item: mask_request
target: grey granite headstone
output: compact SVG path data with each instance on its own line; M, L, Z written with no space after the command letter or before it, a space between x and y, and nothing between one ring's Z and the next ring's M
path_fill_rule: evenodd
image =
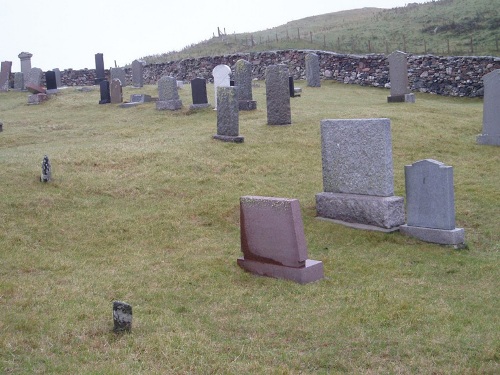
M269 125L286 125L291 124L291 111L289 85L289 71L287 66L283 64L276 65L271 65L267 67L265 76L266 84L267 123Z
M234 82L237 89L240 110L256 110L256 101L253 100L252 95L252 64L246 60L240 59L235 64Z
M320 75L320 71L319 56L314 53L308 53L305 57L305 63L306 77L307 85L310 87L321 87Z
M164 76L158 80L158 91L159 95L158 100L156 103L156 110L177 110L182 108L182 102L179 98L177 85L177 81L174 77Z
M8 91L9 89L9 81L11 72L12 62L10 61L3 61L2 63L1 61L0 80L0 91Z
M132 327L132 317L133 319L132 307L130 304L120 301L113 301L113 318L114 326L113 330L117 333L127 331L131 331Z
M238 265L247 271L258 275L291 280L303 284L323 279L323 266L322 262L308 259L307 247L299 202L297 199L251 196L242 196L240 200L240 226L241 248L244 256L237 260Z
M418 238L424 241L442 244L456 245L464 243L464 228L455 228L455 212L453 178L453 168L433 159L425 159L410 165L405 166L405 177L407 220L407 224L400 227L400 231L404 234Z
M334 220L345 225L383 231L392 231L404 223L404 198L394 196L391 131L389 118L378 119L327 119L321 121L322 161L323 171L323 193L316 194L316 208L319 217Z
M500 146L500 68L487 74L483 77L484 87L483 112L483 123L482 134L477 136L477 143L481 145L491 145Z
M242 143L244 141L244 137L239 135L239 107L236 87L218 87L217 96L218 107L217 108L217 134L212 137L215 139L228 142Z
M111 104L119 104L123 102L122 86L121 83L120 79L115 78L111 81L110 88L110 100Z
M214 82L214 108L217 109L217 92L218 87L230 87L230 78L231 70L229 66L221 64L215 67L212 71Z
M103 81L107 78L105 78L105 73L103 55L102 53L98 53L96 54L95 55L96 77L94 82L97 86L98 85Z
M132 86L138 88L143 87L143 62L139 60L134 60L132 63Z
M400 51L395 51L388 56L389 66L390 90L390 95L387 99L389 103L396 102L408 102L415 103L415 98L414 94L410 93L408 78L408 69L407 54Z
M118 68L112 68L110 69L110 73L111 81L113 81L115 79L119 79L121 83L122 88L126 86L126 73L124 69L122 68L116 67Z
M57 87L62 87L62 79L60 69L56 68L53 69L53 70L55 74L56 82Z
M190 107L190 109L197 109L209 107L210 105L208 102L206 86L206 80L202 78L194 78L191 82L192 99L193 103Z
M41 182L49 182L51 179L51 165L49 159L47 155L45 155L42 162L42 169L40 179Z
M99 83L100 89L100 99L99 104L107 104L111 102L110 93L110 88L109 81L105 80L104 80Z
M24 77L25 79L24 81L25 85L32 85L41 86L43 73L41 69L36 67L34 67L29 71L28 75Z
M20 72L16 72L14 75L14 89L16 90L20 90L20 91L25 89L24 80L24 73Z

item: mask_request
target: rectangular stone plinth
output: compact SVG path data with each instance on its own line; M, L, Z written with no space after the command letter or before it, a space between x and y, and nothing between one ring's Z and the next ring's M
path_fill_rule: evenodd
M239 110L247 111L256 109L257 105L256 101L252 100L239 100L238 102L239 106Z
M244 141L244 137L242 136L236 136L218 135L218 134L213 136L214 139L226 142L241 143L245 142Z
M320 280L324 277L323 263L320 261L306 259L304 267L297 268L280 265L279 264L265 263L246 259L242 257L237 259L237 263L240 267L249 272L257 275L289 280L302 284L304 284Z
M414 93L412 93L408 94L395 96L388 96L387 99L388 103L401 103L406 102L411 103L415 103L416 101Z
M156 103L156 109L159 110L177 110L182 108L182 101L180 100L172 100L162 101L158 100Z
M465 236L463 228L457 228L449 230L430 228L405 225L399 226L400 232L408 236L414 237L420 240L427 242L445 245L462 245L465 241Z
M208 103L204 103L202 104L194 104L190 105L189 109L190 108L192 110L202 109L207 108L212 106Z
M477 144L482 145L487 145L500 146L500 135L478 135L477 138Z
M404 205L404 201L403 197L392 196L386 197L353 194L333 193L324 192L316 194L316 210L319 217L336 220L352 224L360 224L389 229L397 227L405 223Z

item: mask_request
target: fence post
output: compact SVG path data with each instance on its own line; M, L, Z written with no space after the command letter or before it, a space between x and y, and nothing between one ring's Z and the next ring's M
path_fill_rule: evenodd
M301 29L297 28L298 38L300 41L300 30Z
M474 47L473 38L471 35L470 40L470 51L472 55L474 52Z
M447 39L447 47L448 55L452 54L451 53L450 48L450 41L451 40Z
M424 38L424 54L427 54L427 50L426 41Z
M368 40L368 50L370 54L372 52L371 45L371 40Z
M313 34L311 30L310 33L310 42L313 43Z
M327 36L323 35L323 47L326 51L326 37ZM498 37L497 39L497 51L498 49Z
M405 35L403 35L403 51L406 52L407 52L406 39Z

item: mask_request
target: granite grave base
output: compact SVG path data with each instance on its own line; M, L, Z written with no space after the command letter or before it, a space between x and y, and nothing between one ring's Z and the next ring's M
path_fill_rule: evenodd
M459 245L464 244L465 240L465 232L463 228L455 228L450 230L442 229L429 228L414 226L410 226L405 224L398 227L401 233L418 239L427 242L445 245Z
M48 99L48 95L44 93L39 93L37 94L33 94L28 96L28 104L31 105L36 105L41 103L47 100Z
M214 139L226 142L243 143L244 141L244 137L242 136L235 136L221 135L217 134L213 136L213 140Z
M191 110L202 109L211 107L211 104L207 103L202 103L204 104L191 104L189 108Z
M492 135L482 134L477 136L476 140L477 144L481 145L485 145L500 146L500 135Z
M388 96L387 99L388 103L401 103L406 102L411 103L415 103L416 101L414 93L412 93L408 94L395 96Z
M253 100L238 100L239 110L244 110L248 111L251 110L255 110L257 107L257 102Z
M281 279L290 280L302 284L318 281L324 277L323 262L309 259L305 260L305 266L300 268L290 267L277 264L265 263L246 259L241 257L237 259L237 264L244 270L257 275Z
M179 99L175 100L171 100L163 101L158 100L156 103L156 109L159 110L178 110L182 108L182 101Z

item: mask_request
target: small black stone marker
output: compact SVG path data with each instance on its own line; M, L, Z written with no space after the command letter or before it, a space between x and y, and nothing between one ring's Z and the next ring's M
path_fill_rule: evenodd
M118 301L113 301L113 308L114 332L122 332L126 331L130 332L132 327L132 306L124 302Z
M47 155L45 155L42 162L42 171L41 176L40 178L41 182L49 182L51 179L51 167L49 159Z
M0 122L0 132L4 131L3 130L3 124L4 123Z

